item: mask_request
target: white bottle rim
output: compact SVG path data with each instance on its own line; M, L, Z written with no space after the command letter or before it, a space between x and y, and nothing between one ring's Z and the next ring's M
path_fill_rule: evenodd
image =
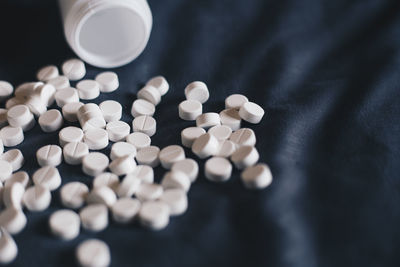
M146 0L113 0L79 1L71 7L64 19L64 24L65 36L73 51L82 59L88 63L95 66L105 68L112 68L121 66L129 63L141 54L146 46L149 39L152 26L152 15L150 9ZM104 42L115 42L117 52L107 51L93 51L103 43L98 41L98 37L102 37ZM103 25L109 26L116 29L108 33L118 33L112 37L99 35L99 17L103 19ZM108 19L106 16L116 18L122 15L127 23L123 23L119 20ZM118 35L120 31L123 32L120 36L122 38L112 38ZM97 39L90 36L93 32L97 32L94 35ZM93 24L93 20L97 20L97 25ZM90 29L95 25L96 31ZM85 40L90 45L84 44Z

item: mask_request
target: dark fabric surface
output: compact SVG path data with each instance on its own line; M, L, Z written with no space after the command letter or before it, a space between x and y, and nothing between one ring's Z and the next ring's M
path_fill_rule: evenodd
M400 1L370 0L351 1L345 0L326 1L298 0L271 1L267 0L232 1L156 0L150 2L154 17L154 26L148 47L136 61L117 70L122 86L114 93L101 95L95 102L99 103L105 99L116 99L124 105L124 120L131 122L130 107L137 91L148 78L160 74L166 76L172 87L157 109L158 131L152 142L161 147L180 142L179 131L193 123L178 120L177 104L184 99L183 88L192 80L203 80L210 86L211 98L204 107L205 111L221 111L225 97L233 93L242 93L265 108L267 113L263 121L254 127L262 162L270 164L275 182L267 189L260 192L245 191L239 179L239 172L235 170L231 180L223 185L205 181L203 171L189 193L189 209L185 215L171 219L170 225L161 232L150 232L136 225L122 226L113 223L104 231L95 234L84 230L77 239L65 243L50 235L47 225L48 215L61 207L57 191L53 193L51 208L44 212L34 213L27 212L28 226L15 237L20 253L12 266L74 266L74 249L82 240L92 237L100 238L110 244L113 266L195 266L400 266L400 220L400 103L399 99ZM4 0L0 2L0 78L16 84L34 79L36 71L45 64L60 64L66 59L73 56L64 39L56 1ZM27 160L24 169L31 174L38 166L34 157L36 150L43 145L57 142L57 134L43 134L37 126L26 134L26 141L19 146ZM63 165L59 168L65 183L76 179L90 184L92 178L82 175L80 168ZM92 78L101 70L88 65L88 78ZM163 175L160 167L157 171L157 181Z

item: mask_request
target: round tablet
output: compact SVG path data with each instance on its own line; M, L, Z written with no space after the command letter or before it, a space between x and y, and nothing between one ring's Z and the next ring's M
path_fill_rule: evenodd
M110 155L111 160L114 160L120 157L127 156L135 157L137 153L137 150L135 146L129 143L125 142L117 142L112 145Z
M222 125L216 125L218 126L214 126L209 129L208 132L209 133L216 137L218 141L223 141L228 139L232 133L232 129L230 127Z
M239 115L239 111L235 109L225 109L219 113L222 126L223 125L225 125L231 128L233 132L241 128L241 119Z
M138 91L137 95L138 99L143 99L150 102L155 105L157 105L160 103L161 99L161 95L159 91L155 87L148 85L147 85Z
M119 88L119 80L117 74L114 72L108 71L98 74L95 78L96 82L98 82L100 86L100 91L104 93L112 92Z
M55 78L60 75L57 67L53 65L49 65L42 68L38 71L36 76L39 81L41 81L45 82Z
M184 120L191 121L197 120L195 119L202 114L202 105L199 101L195 100L185 100L179 104L179 117Z
M81 79L85 76L86 72L86 69L84 64L82 60L76 59L70 59L66 61L65 61L62 66L62 71L65 77L66 76L69 80L76 81Z
M136 159L138 163L144 165L148 165L154 168L155 167L159 164L159 154L160 150L158 147L154 146L149 146L141 149L137 152Z
M109 166L110 171L118 176L125 175L132 172L136 167L136 163L133 157L132 157L128 155L126 156L120 157L112 161Z
M34 94L39 97L43 104L47 107L51 106L54 103L55 99L56 88L53 85L49 84L44 84L39 86L34 90Z
M256 148L252 146L242 146L236 150L232 155L231 157L231 161L235 164L236 168L240 169L244 169L245 168L253 165L256 164L259 159L259 154Z
M188 201L186 193L181 189L175 188L177 189L169 189L165 190L162 196L160 197L160 201L167 204L169 206L170 214L171 216L175 216L182 215L187 209L188 205Z
M138 199L143 202L146 201L155 200L162 196L163 191L163 187L162 186L158 184L148 183L141 183L141 184L135 194Z
M27 219L25 215L22 211L23 210L12 207L11 207L4 209L0 214L0 225L12 235L17 234L22 231L25 227L27 222Z
M70 83L68 78L64 76L59 76L57 77L56 77L47 81L47 84L53 85L56 90L58 90L63 89L69 87L70 87Z
M83 103L79 102L72 102L74 103L69 103L65 104L62 108L62 112L64 119L70 122L75 122L78 120L77 115L79 108L84 105Z
M1 246L0 253L0 263L3 264L8 264L12 262L16 257L18 253L18 249L16 244L14 240L11 236L4 228L0 228L0 242Z
M165 203L158 201L148 201L143 203L139 212L139 219L142 225L149 228L153 230L160 230L164 228L168 225L169 221L169 206Z
M58 107L62 108L65 105L69 103L74 103L79 102L79 98L78 91L74 88L70 87L66 87L68 88L61 89L56 92L54 96Z
M106 205L102 204L92 204L82 208L79 214L81 219L82 225L85 229L96 232L104 230L108 225L108 210Z
M14 127L21 127L23 131L27 131L31 129L32 129L35 124L34 116L26 105L16 105L14 106L8 110L7 115L8 124Z
M218 182L223 182L228 180L231 176L232 170L232 166L230 162L226 159L221 157L213 157L206 161L205 166L205 177L211 181Z
M239 94L233 94L231 95L225 99L225 107L226 109L230 109L232 108L238 110L246 103L248 102L248 98L246 96Z
M132 125L133 131L137 132L141 132L146 134L151 137L152 136L156 133L156 121L153 117L147 116L141 116L137 117L133 120Z
M206 132L203 128L197 127L189 127L182 130L181 135L181 139L182 145L188 148L191 148L195 140L202 135L206 133Z
M110 188L115 191L117 191L119 184L119 179L117 175L113 173L108 172L104 172L96 176L93 181L93 188L99 187L106 186Z
M63 209L55 212L50 216L49 220L49 224L51 232L56 236L64 240L71 240L75 238L79 235L80 229L80 218L78 214L71 210Z
M82 130L80 128L72 126L70 126L62 129L59 133L59 142L61 147L63 147L67 144L73 142L81 142L83 138L84 134Z
M126 138L130 133L130 125L122 121L110 121L106 126L106 131L108 132L108 136L110 141L117 142L121 141L126 140Z
M151 138L146 134L139 132L135 132L127 136L126 141L127 142L135 146L137 150L147 147L151 145Z
M52 191L58 188L61 184L61 177L57 168L50 166L46 166L37 170L33 175L33 181L35 185L42 185L49 189L51 191Z
M119 186L117 190L117 193L118 197L123 198L121 197L126 197L130 198L131 197L135 194L139 187L141 183L141 180L138 178L132 175L127 175L122 181Z
M147 183L153 183L154 181L154 172L153 168L147 165L137 165L135 169L132 173L131 173L126 176L133 176L139 178L142 182Z
M47 103L46 103L37 95L30 95L24 103L36 117L39 117L47 111Z
M209 96L209 92L206 84L202 82L198 81L197 81L190 83L185 89L185 95L188 100L196 100L200 102L200 103L204 103L208 100Z
M42 82L26 82L17 86L14 92L15 97L19 99L24 99L28 96L33 94L38 87L44 85L44 83Z
M0 160L0 181L3 182L10 178L13 170L12 167L12 165L8 162L4 160Z
M155 77L154 77L147 82L146 85L152 86L156 88L162 96L166 94L167 93L169 89L169 85L166 79L162 76L157 76Z
M94 150L100 150L105 148L108 146L109 142L108 132L105 130L100 128L97 128L93 129L88 129L84 134L84 142L88 145L89 149Z
M188 192L190 188L191 182L189 178L184 172L176 171L170 171L165 174L162 180L161 184L164 189L169 189L178 188L183 190L186 192Z
M23 203L26 208L30 211L43 211L48 208L51 202L51 194L48 188L44 186L40 185L36 185L29 187L25 192L23 198Z
M44 166L51 166L55 167L61 164L62 160L62 150L59 146L55 145L48 145L41 147L36 153L36 157L39 165L43 167Z
M87 194L88 196L89 191L88 187L84 184L80 182L70 182L61 187L60 196L61 202L65 207L73 209L77 209L81 207L82 207L86 200Z
M204 113L197 117L196 120L196 126L199 127L207 129L214 126L222 124L220 122L220 117L218 113L210 112L208 113Z
M24 171L20 171L12 174L10 178L5 181L4 187L7 187L13 184L14 183L19 183L23 185L25 189L29 185L29 181L30 182L28 173Z
M109 160L107 156L101 153L97 152L92 152L94 153L90 153L83 158L82 163L82 168L84 173L90 176L95 176L105 171L107 168L109 164Z
M114 220L115 221L119 223L125 223L123 224L129 223L133 221L137 215L139 211L141 206L140 202L136 199L128 198L121 198L111 207L112 216Z
M262 119L265 113L265 111L257 104L252 102L248 102L244 104L243 105L239 110L239 114L242 119L250 123L256 124L260 122Z
M116 195L112 189L107 186L99 186L101 187L96 187L92 189L92 190L88 195L85 201L89 204L103 204L107 206L107 207L111 207L116 201L117 199Z
M89 148L87 144L80 142L72 142L67 144L66 144L63 149L63 154L65 162L71 165L77 165L81 164L84 157L89 154Z
M229 140L219 141L219 146L218 151L215 155L215 156L229 158L236 150L236 144Z
M23 142L24 138L24 135L21 127L4 126L0 131L0 136L3 142L3 145L7 147L11 147L16 146Z
M79 82L78 82L76 86L80 98L84 100L91 100L97 98L100 94L100 87L99 83L93 80L83 80Z
M62 127L63 123L63 119L61 114L58 110L54 109L47 111L40 116L38 121L41 128L44 132L53 132L58 130Z
M12 95L12 94L14 90L13 86L8 82L6 81L0 81L0 101L2 101Z
M241 179L246 188L251 189L261 189L265 188L271 184L273 178L269 167L265 164L260 163L256 165L248 167L241 173Z
M162 166L167 169L170 169L171 167L174 163L182 160L185 159L185 153L182 147L178 145L171 145L162 149L159 154L159 159L161 163Z
M3 198L2 198L4 206L7 208L8 207L14 207L18 209L21 209L22 200L25 192L25 188L22 184L18 183L13 183L12 185L5 187L4 188L2 194L3 194Z
M253 130L248 128L242 128L232 133L229 139L229 140L233 142L238 146L244 146L242 145L250 146L254 146L256 143L256 138L255 134Z
M185 173L188 177L192 183L196 180L199 172L199 168L198 164L195 160L187 158L187 159L182 160L177 162L172 165L171 170L172 172L176 172L179 171Z
M106 267L110 265L111 260L110 251L106 243L97 239L90 239L83 242L79 245L77 249L76 254L79 264L83 267Z
M8 124L7 115L7 111L8 113L7 109L0 108L0 129L4 127Z
M152 103L146 100L142 99L138 99L133 102L131 110L131 114L134 118L145 115L148 116L153 116L155 112L155 105Z
M9 150L0 156L1 159L6 161L10 163L12 167L13 172L19 170L24 165L25 161L24 157L22 153L19 149L13 149Z
M116 101L112 100L105 100L107 101L103 101L99 106L100 109L106 122L108 122L117 121L121 119L122 115L122 107L120 103Z
M200 137L195 140L192 146L192 152L200 158L203 159L216 154L218 152L219 144L218 140L214 136L209 133L207 133L200 136Z

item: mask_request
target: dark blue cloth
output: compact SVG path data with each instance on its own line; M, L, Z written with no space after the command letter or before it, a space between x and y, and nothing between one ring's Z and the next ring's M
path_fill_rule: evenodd
M131 122L130 107L137 91L150 77L160 74L166 76L171 85L170 91L157 108L158 131L152 142L161 147L180 142L180 131L193 123L180 121L176 106L184 99L183 88L193 80L206 81L212 97L204 106L204 111L221 111L224 106L224 98L233 93L243 93L266 109L266 116L259 125L252 126L256 132L261 159L270 165L274 176L274 182L268 189L258 192L244 190L236 170L228 183L216 184L206 181L202 172L189 193L189 209L185 215L171 219L170 225L161 232L150 232L136 225L122 226L113 223L104 231L95 234L84 230L77 239L67 242L60 241L49 233L47 222L50 214L61 207L57 190L53 194L51 208L44 212L35 213L27 212L28 226L15 237L20 253L12 266L71 266L75 264L74 250L81 241L93 237L107 241L112 251L112 266L299 266L303 267L332 266L400 266L400 181L400 1L372 0L349 1L345 0L279 0L217 0L155 0L150 2L154 17L154 25L149 44L143 54L133 63L117 69L121 83L120 90L110 94L102 94L97 103L107 99L116 99L124 105L124 120ZM65 41L56 1L4 0L0 2L0 78L16 84L35 79L35 72L46 64L61 64L65 59L74 56ZM45 134L37 126L26 134L26 141L19 146L27 160L24 169L31 174L38 168L35 158L36 150L47 143L57 144L57 133ZM77 180L90 184L92 178L82 175L80 168L63 164L60 168L64 183ZM102 70L88 66L87 78L92 78ZM158 168L156 181L160 180L164 171Z

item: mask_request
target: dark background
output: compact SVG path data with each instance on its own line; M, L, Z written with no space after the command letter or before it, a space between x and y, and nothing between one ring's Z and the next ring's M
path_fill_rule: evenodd
M142 55L132 63L116 70L120 78L121 88L112 94L102 94L97 103L109 98L119 100L125 107L124 121L131 122L130 107L137 91L151 76L162 74L170 81L171 89L157 109L158 131L152 142L161 147L180 142L179 131L193 123L180 121L176 107L184 98L183 90L186 84L194 80L206 81L212 97L204 106L205 111L222 111L224 98L233 93L242 93L265 108L267 114L261 124L254 126L262 161L269 164L274 175L274 182L268 189L258 192L244 190L236 170L230 181L224 184L216 184L206 181L202 172L189 194L189 209L185 215L173 219L164 231L152 232L135 225L120 226L113 223L103 232L93 233L83 230L77 239L65 243L50 235L47 224L49 214L60 207L57 191L53 193L52 208L40 213L27 212L28 226L15 237L20 252L13 266L71 266L75 264L74 249L84 239L94 237L105 240L112 250L112 266L331 266L400 266L400 181L400 92L400 1L370 0L355 1L341 0L312 1L222 0L155 0L149 1L154 17L154 26L148 46ZM74 56L64 40L57 2L52 0L0 0L0 78L14 84L34 80L36 71L46 64L60 65L64 60ZM57 134L44 134L37 126L25 135L26 141L19 146L27 160L24 169L31 174L38 166L34 157L36 150L43 145L57 142ZM82 175L80 168L63 165L59 168L64 182L80 180L90 184L91 178ZM102 70L87 65L89 79ZM157 181L161 178L163 170L157 169Z

